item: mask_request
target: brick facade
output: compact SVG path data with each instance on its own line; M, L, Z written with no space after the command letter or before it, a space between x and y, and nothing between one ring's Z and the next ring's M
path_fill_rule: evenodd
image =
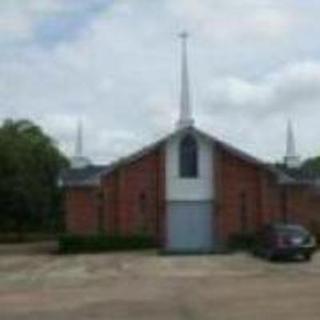
M224 242L234 233L255 231L265 224L276 221L281 222L289 222L298 223L310 228L314 225L315 218L320 210L320 197L311 186L303 185L279 185L276 174L261 165L244 160L227 151L222 148L217 147L215 152L216 156L216 170L217 196L216 203L217 225L217 230L220 241Z
M162 242L162 238L164 225L165 203L165 185L164 152L161 146L155 150L132 162L119 166L101 178L101 187L83 188L76 187L67 189L66 194L66 227L68 232L76 234L87 234L96 233L100 231L105 232L110 235L119 235L128 236L142 233L151 235L158 243Z
M117 169L103 178L102 183L102 189L104 201L104 207L103 212L105 223L105 228L108 234L131 235L141 233L146 233L155 237L155 239L160 241L160 237L165 206L164 205L165 182L164 157L162 146L139 159Z
M217 187L216 208L217 231L219 240L223 242L227 239L229 235L240 231L246 231L253 230L257 225L261 223L262 217L261 206L262 202L261 195L261 169L219 148L217 146L215 152L216 174L215 178Z
M166 236L165 171L165 150L164 143L134 159L120 163L101 177L100 187L72 187L66 188L66 228L68 232L75 234L94 234L98 232L105 232L110 235L120 235L127 236L142 233L151 235L159 245L164 245ZM292 221L311 227L320 209L320 196L314 192L311 187L300 185L283 186L278 183L276 174L260 163L240 157L219 145L215 145L214 152L214 161L215 171L214 181L216 193L214 211L215 218L214 233L216 238L223 244L233 233L252 231L269 222L276 221ZM320 225L320 218L316 221Z
M67 231L73 234L95 234L98 230L98 217L96 213L98 205L97 197L98 189L91 187L78 187L76 188L68 188L65 193L66 215L66 227Z
M288 189L288 211L290 215L289 219L297 223L302 224L306 226L311 229L313 229L315 223L320 222L318 217L320 212L320 197L318 192L309 186L293 186Z

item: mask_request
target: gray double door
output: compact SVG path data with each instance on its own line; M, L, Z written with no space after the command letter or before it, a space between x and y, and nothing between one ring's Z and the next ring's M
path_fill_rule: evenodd
M211 201L199 201L195 202L191 201L175 201L167 203L167 237L166 250L174 252L208 252L213 250L214 246L214 221L213 206Z

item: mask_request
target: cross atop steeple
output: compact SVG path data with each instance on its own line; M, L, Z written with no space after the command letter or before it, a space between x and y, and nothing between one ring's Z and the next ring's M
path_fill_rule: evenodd
M189 87L189 76L188 65L187 44L187 40L189 36L187 32L183 32L178 35L181 39L181 81L180 112L179 119L177 122L177 127L181 128L194 125L194 121L192 117L192 114Z

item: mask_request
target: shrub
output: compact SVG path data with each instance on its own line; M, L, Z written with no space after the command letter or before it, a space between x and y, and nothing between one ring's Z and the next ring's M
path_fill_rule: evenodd
M0 231L0 243L3 244L27 243L34 242L48 241L55 240L57 238L55 234L45 233L39 233L35 232L33 233L29 232L19 233L10 232L12 233L7 232L1 233Z
M252 232L238 232L240 233L236 233L231 236L230 237L228 241L228 248L235 251L238 250L251 250L255 248L256 244L256 238L254 233Z
M128 237L118 236L96 235L85 236L73 235L62 235L59 240L59 253L75 253L88 252L88 253L112 251L130 250L145 249L154 248L155 244L151 237L143 235L136 235Z

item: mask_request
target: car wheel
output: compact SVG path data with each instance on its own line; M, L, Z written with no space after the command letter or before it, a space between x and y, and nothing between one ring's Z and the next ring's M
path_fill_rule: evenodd
M263 251L259 248L255 248L252 250L252 254L257 257L259 257L263 256Z
M310 253L305 253L304 256L304 260L307 261L311 261L312 259L312 254Z
M275 256L272 250L266 250L264 255L266 259L270 261L274 261L275 260Z

